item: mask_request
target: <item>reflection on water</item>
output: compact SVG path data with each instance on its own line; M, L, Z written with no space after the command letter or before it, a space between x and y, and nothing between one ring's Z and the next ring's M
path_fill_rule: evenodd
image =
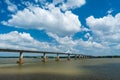
M17 59L16 58L12 59L12 58L7 59L1 58L0 61L0 75L2 75L4 74L5 76L11 74L20 74L24 75L35 74L39 74L39 78L38 75L36 78L39 80L38 77L39 79L41 75L44 76L41 74L48 74L48 77L50 77L49 73L50 74L52 74L51 76L56 79L55 76L56 75L60 75L64 77L57 76L61 78L56 80L65 79L74 80L72 79L77 80L81 79L88 80L119 80L120 78L119 73L120 75L120 59L118 58L99 59L89 59L73 60L69 61L65 60L63 60L59 62L55 62L54 60L50 60L46 63L42 63L40 59L24 59L24 61L25 63L21 65L16 64ZM33 79L31 78L33 77L29 76L28 80ZM42 78L47 80L49 80L46 78ZM0 76L0 79L1 80L1 77L4 77L2 76Z

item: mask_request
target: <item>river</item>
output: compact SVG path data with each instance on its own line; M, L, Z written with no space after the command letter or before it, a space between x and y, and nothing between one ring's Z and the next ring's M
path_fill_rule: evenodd
M37 58L25 58L24 60L24 64L21 65L17 64L16 65L17 58L0 58L0 80L120 80L120 58L104 58L86 59L75 60L73 59L69 61L68 61L65 59L60 59L62 60L58 62L54 62L56 61L50 59L45 63L42 62L41 59Z

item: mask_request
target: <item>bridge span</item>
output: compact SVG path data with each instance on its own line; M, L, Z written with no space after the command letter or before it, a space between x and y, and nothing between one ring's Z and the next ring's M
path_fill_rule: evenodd
M67 53L61 52L52 52L42 51L30 50L26 50L12 49L0 49L0 52L19 52L19 61L18 59L17 63L22 64L23 62L23 53L36 53L43 54L43 60L41 61L46 62L47 61L46 54L57 54L56 59L54 60L59 61L60 61L60 59L59 54L68 55L67 60L70 60L72 54L72 56L75 56L75 59L80 58L78 59L83 58L88 58L92 57L88 55L78 54Z

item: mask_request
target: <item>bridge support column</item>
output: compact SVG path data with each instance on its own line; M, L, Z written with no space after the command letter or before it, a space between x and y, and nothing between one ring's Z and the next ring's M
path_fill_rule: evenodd
M46 54L47 53L43 53L43 60L41 60L45 63L47 61Z
M68 54L68 56L67 60L70 60L70 54Z
M60 61L59 54L57 54L57 56L55 60L56 61Z
M84 56L81 57L84 59Z
M83 60L83 55L81 57Z
M78 55L79 60L80 59L80 55Z
M85 59L85 56L83 56L83 59Z
M75 55L75 60L77 60L77 55Z
M17 63L22 64L23 62L23 52L20 52L19 58L19 62L18 60Z

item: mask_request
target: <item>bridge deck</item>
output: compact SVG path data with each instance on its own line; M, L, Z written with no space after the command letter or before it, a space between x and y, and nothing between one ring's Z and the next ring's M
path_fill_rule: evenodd
M53 52L41 51L29 50L24 50L12 49L0 49L0 52L20 52L33 53L41 53L54 54L71 54L69 53L57 52Z

